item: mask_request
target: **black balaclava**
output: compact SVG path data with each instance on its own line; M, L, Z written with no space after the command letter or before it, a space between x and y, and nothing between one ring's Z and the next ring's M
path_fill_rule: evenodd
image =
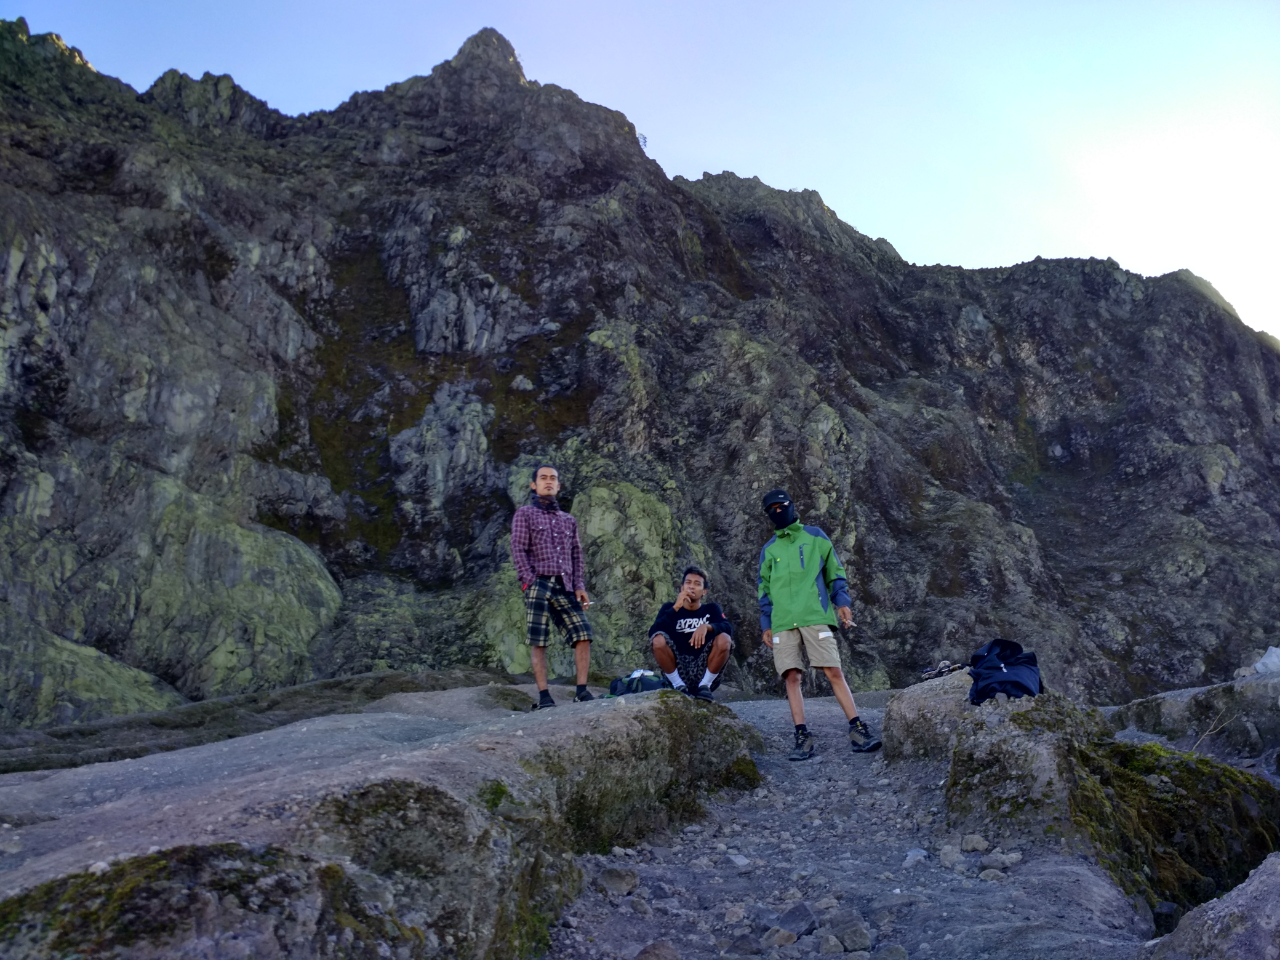
M795 507L786 491L781 489L774 489L765 494L762 500L762 506L775 527L780 530L796 522L797 518ZM771 511L769 508L777 504L784 504L782 511Z

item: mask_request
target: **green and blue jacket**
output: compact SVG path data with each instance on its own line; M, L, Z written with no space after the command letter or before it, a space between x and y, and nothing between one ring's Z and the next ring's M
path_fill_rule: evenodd
M836 608L850 605L845 571L828 537L819 527L803 525L797 521L781 530L763 546L760 556L758 595L761 629L778 631L822 624L837 625Z

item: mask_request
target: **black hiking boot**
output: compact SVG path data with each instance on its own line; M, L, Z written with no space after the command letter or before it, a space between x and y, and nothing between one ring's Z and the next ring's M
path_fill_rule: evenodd
M700 685L694 695L698 700L706 702L715 702L714 696L709 686Z
M574 698L574 703L579 703L588 702L594 700L595 698L589 691L584 689L582 692L576 694Z
M788 756L788 760L795 761L807 760L812 757L814 750L814 737L807 731L795 731L795 746Z
M848 738L854 752L872 752L879 749L882 745L881 741L861 718L857 718L849 724Z

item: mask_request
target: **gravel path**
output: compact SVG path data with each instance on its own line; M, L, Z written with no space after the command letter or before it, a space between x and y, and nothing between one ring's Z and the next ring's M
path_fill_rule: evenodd
M707 806L707 818L613 855L580 857L588 886L553 929L549 957L666 960L760 955L768 960L814 955L895 960L926 958L1129 960L1151 931L1122 894L1095 865L1045 844L1012 849L962 850L963 838L947 831L944 800L945 764L904 762L887 765L879 755L852 754L844 737L845 719L832 698L807 701L807 724L817 737L818 755L806 762L788 762L793 729L784 700L748 701L727 704L765 735L765 752L756 758L766 784L752 793L718 794ZM866 697L860 711L879 730L882 718L881 701Z

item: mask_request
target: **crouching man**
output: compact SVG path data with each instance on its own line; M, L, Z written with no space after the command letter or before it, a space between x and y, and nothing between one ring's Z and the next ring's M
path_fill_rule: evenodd
M717 603L703 603L709 587L706 573L698 567L690 566L684 572L679 594L675 602L663 604L650 630L650 643L656 661L668 680L676 690L686 693L693 687L697 698L706 701L714 701L713 690L719 685L721 673L726 665L733 645L732 628Z

